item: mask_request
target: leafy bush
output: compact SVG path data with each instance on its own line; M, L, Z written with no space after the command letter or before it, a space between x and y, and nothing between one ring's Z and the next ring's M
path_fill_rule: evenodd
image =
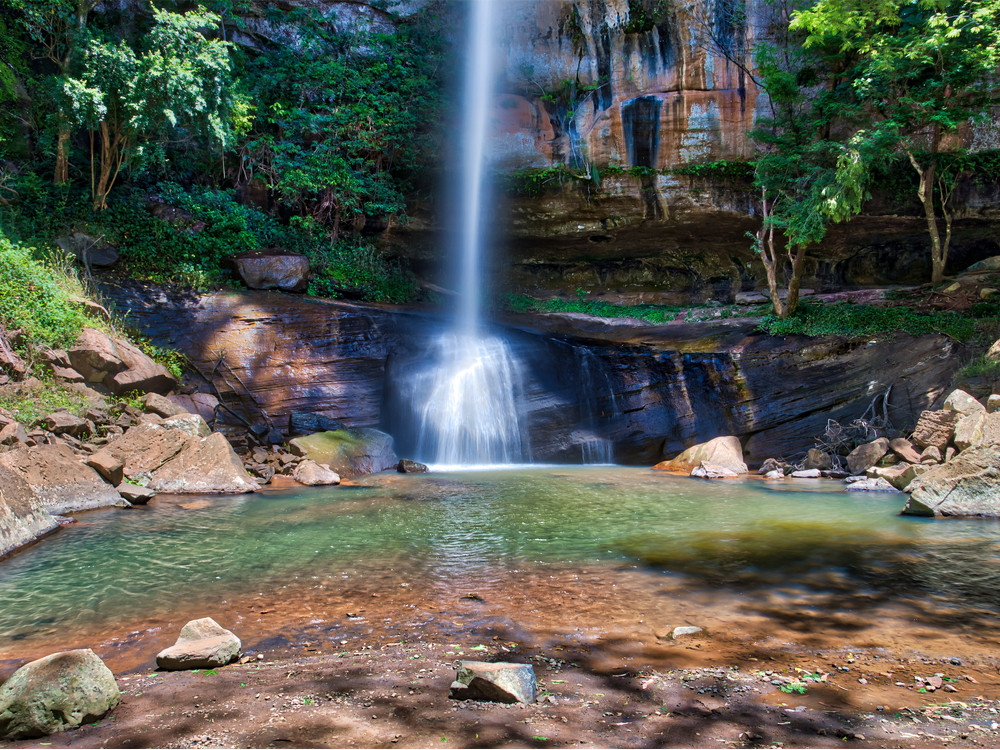
M607 318L634 318L654 323L664 323L672 321L679 311L678 307L662 305L616 305L602 301L586 299L586 293L578 289L576 300L567 300L556 298L540 300L522 295L508 295L504 303L508 310L518 313L535 312L559 312L580 313Z
M29 426L39 421L42 417L57 411L67 411L80 415L90 404L83 395L54 380L44 380L32 387L5 388L0 391L0 407L12 413L19 423Z
M844 303L828 305L804 301L793 315L783 321L772 314L763 317L759 329L774 336L794 335L821 336L832 335L882 337L897 333L924 334L941 333L963 342L972 340L976 334L976 322L973 317L954 312L919 312L907 307L887 307Z
M34 249L13 243L0 234L0 324L8 331L19 329L24 331L27 345L45 344L58 347L65 346L73 342L86 321L85 317L72 300L83 297L83 290L79 280L68 267L44 262L36 258Z

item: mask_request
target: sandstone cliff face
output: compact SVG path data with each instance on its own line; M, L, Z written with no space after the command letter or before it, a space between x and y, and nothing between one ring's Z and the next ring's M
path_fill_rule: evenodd
M746 321L647 327L562 316L538 316L507 321L517 326L504 329L524 373L522 412L534 461L580 462L598 441L608 441L615 461L650 465L716 435L733 434L743 439L749 461L806 451L832 418L845 423L860 416L891 385L890 416L897 427L909 424L940 395L940 384L949 382L960 361L946 337L903 338L893 343L823 339L776 338L753 333ZM263 410L278 429L287 429L291 412L317 412L351 427L378 427L395 436L398 454L406 455L415 441L395 382L421 362L446 323L436 315L341 303L327 303L273 293L175 295L147 291L138 286L103 291L132 322L159 343L180 348L214 381L231 406L258 422Z
M494 105L494 165L501 173L563 164L580 179L553 179L538 194L505 198L498 188L494 213L502 258L496 275L510 290L543 296L582 289L622 302L693 303L708 299L731 300L735 292L764 288L763 271L746 236L760 225L750 181L662 173L684 166L753 159L754 147L748 135L758 117L767 111L767 98L753 82L754 46L773 37L772 7L761 0L701 0L683 5L657 0L503 0L496 29L501 51L499 92ZM921 283L930 278L929 243L920 211L896 197L872 204L869 215L833 229L821 246L811 249L803 285L825 291L850 286ZM993 186L957 196L963 207L956 223L951 268L957 270L1000 251L996 230L1000 220ZM967 137L972 148L996 148L996 127L974 129ZM414 237L403 233L396 247L398 253L429 263ZM637 167L661 172L628 173Z
M507 167L546 166L555 161L577 166L584 158L595 163L659 168L681 164L750 157L747 135L761 97L748 72L752 42L767 26L766 5L759 0L704 0L682 7L655 0L511 0L502 3L497 33L503 50L503 90L494 112L499 129L496 159ZM576 80L584 91L570 92L562 83Z

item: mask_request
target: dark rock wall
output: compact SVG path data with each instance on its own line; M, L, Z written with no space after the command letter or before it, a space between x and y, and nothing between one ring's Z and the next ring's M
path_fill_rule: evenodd
M961 362L951 342L943 337L903 338L894 342L848 342L841 339L782 339L750 333L748 324L738 322L642 327L609 324L563 316L517 319L518 328L504 329L525 371L523 412L534 461L580 462L585 447L594 437L611 440L616 461L648 465L716 435L735 434L743 439L751 462L771 455L804 452L830 419L847 422L860 416L891 385L890 417L901 428L914 423L917 414L936 399ZM409 434L393 386L394 378L417 361L446 323L438 316L379 307L315 301L276 293L216 294L177 294L132 285L105 288L104 293L131 322L157 342L180 349L212 380L234 408L256 423L264 410L276 428L286 430L292 412L319 413L353 427L380 427L396 434L405 450Z

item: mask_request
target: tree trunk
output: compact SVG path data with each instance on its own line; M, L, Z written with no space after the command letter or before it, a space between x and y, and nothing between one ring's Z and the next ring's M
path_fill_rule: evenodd
M54 184L65 184L69 182L69 162L70 128L67 122L61 121L59 125L56 146L56 159L54 175Z
M793 256L789 251L789 256L792 263L792 274L788 284L788 293L786 305L786 313L785 317L792 315L798 307L801 278L806 251L804 247L800 247Z
M924 168L911 153L907 152L910 161L919 176L918 191L918 197L923 207L931 244L932 275L931 284L937 284L942 281L947 260L947 245L942 241L934 204L934 191L936 166L933 160L928 167Z
M763 223L757 234L757 245L765 271L769 290L769 294L774 312L781 320L787 317L787 311L780 297L779 287L777 255L775 245L775 233L773 225L768 225L768 220L773 212L773 203L766 198L766 191L762 191L762 209Z

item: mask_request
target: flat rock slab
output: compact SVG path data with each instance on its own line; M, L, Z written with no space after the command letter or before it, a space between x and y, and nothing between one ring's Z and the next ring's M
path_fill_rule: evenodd
M100 719L119 703L120 692L113 674L98 656L88 648L53 654L23 665L0 688L0 739L13 740L40 737L71 729Z
M463 661L460 665L456 678L451 687L451 697L462 700L483 700L507 703L533 703L536 697L537 685L532 665L500 662L496 663L473 661Z
M230 631L223 628L211 618L201 618L187 623L182 629L177 641L174 645L160 652L156 658L158 668L172 670L212 668L227 665L239 657L242 646L240 639Z
M116 491L127 501L132 505L146 505L157 493L148 487L122 482L116 487Z

